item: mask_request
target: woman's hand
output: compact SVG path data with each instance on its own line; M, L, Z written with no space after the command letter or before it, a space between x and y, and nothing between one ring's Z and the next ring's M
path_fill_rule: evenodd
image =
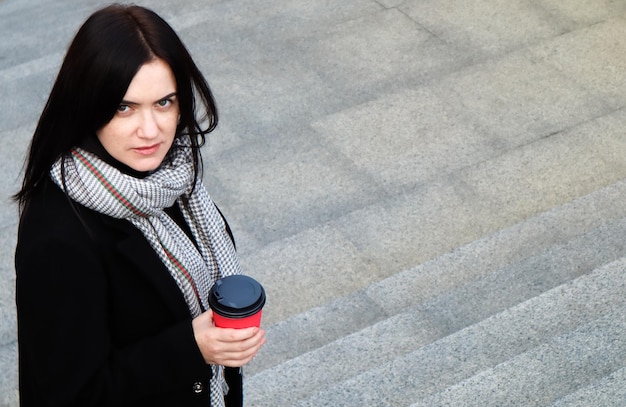
M192 322L195 339L206 363L211 364L217 364L230 367L240 367L249 363L266 341L265 336L265 331L257 327L240 329L220 328L214 326L213 319L213 312L209 310L196 317Z

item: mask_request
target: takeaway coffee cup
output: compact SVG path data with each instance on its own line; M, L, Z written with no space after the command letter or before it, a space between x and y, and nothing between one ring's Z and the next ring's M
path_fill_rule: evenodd
M233 275L217 280L209 292L208 302L213 312L213 318L216 326L224 328L236 328L259 327L262 313L262 309L265 303L265 292L261 284L252 278L244 275Z

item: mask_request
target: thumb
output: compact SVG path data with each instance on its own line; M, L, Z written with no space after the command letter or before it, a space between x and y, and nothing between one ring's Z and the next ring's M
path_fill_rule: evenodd
M210 322L212 326L216 326L215 325L213 317L213 313L212 309L208 309L205 313Z
M213 315L213 311L210 309L206 311L197 316L196 319L204 325L214 326Z

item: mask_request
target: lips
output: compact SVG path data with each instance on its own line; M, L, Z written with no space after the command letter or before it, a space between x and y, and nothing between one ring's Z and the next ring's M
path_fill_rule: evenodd
M139 154L144 155L149 155L153 154L159 149L160 145L159 143L150 146L140 147L133 148L133 150Z

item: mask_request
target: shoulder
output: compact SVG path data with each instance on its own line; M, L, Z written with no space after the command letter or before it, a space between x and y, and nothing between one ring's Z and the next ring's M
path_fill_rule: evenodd
M18 238L26 236L44 238L57 238L61 236L66 237L76 235L78 239L86 237L85 225L93 225L97 223L97 214L71 201L59 187L46 177L37 187L32 197L27 204L20 218Z
M128 229L132 229L132 225L127 221L119 219L114 219L87 208L70 199L51 179L45 179L37 188L20 216L16 250L16 259L36 255L49 257L59 255L51 252L56 251L66 254L71 253L77 255L93 256L97 253L102 252L104 247L109 247L126 234Z
M21 214L14 257L16 273L23 278L41 267L52 270L63 271L64 275L79 274L85 266L94 272L108 264L107 260L117 247L120 241L125 240L131 233L140 234L127 220L114 219L89 209L73 201L51 180L45 180L38 187ZM75 271L72 267L78 267Z
M97 241L91 237L99 234L96 214L85 211L86 208L73 208L69 200L60 188L50 180L44 180L37 188L21 214L14 257L17 282L17 291L24 301L34 293L39 293L43 287L54 287L55 291L62 292L61 281L69 288L77 288L71 281L82 281L86 276L83 272L84 268L90 270L89 277L93 285L101 277L102 255ZM91 234L86 231L91 228L96 232ZM40 284L42 288L35 288Z

